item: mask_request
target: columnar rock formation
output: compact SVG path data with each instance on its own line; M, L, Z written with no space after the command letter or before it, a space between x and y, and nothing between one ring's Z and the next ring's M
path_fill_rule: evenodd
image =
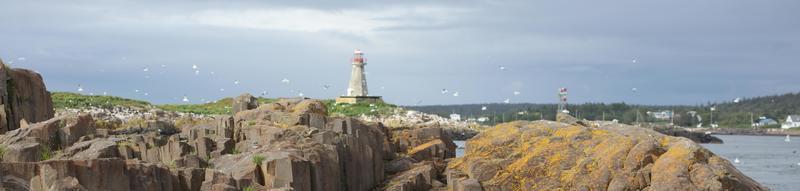
M258 105L258 99L249 94L245 93L233 99L232 112L233 114L238 113L238 112L247 110L254 109L259 106Z
M42 78L38 73L25 69L13 69L6 65L0 60L0 88L0 133L17 129L26 123L33 123L43 121L52 118L54 113L50 94L46 89Z
M666 136L649 129L613 123L570 120L567 115L560 118L566 123L546 121L527 122L523 121L501 124L475 137L467 143L466 155L451 162L448 168L448 187L452 190L645 190L768 190L736 169L729 162L686 138Z
M253 109L240 111L233 116L216 116L214 120L194 123L190 126L174 126L178 123L157 119L147 120L143 128L114 130L98 129L100 122L88 114L62 116L14 130L0 136L3 151L0 156L0 188L15 190L239 190L247 189L260 190L274 189L295 190L373 190L383 188L390 190L409 190L406 188L443 188L445 160L454 156L455 145L437 128L389 130L380 123L367 123L356 119L328 117L325 105L317 100L294 99L261 105Z

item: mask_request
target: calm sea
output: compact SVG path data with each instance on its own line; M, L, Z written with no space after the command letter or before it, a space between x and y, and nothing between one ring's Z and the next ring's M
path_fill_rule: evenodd
M729 160L741 171L745 174L773 190L800 190L800 148L800 137L796 137L790 142L784 142L785 137L769 136L748 136L726 135L715 135L723 140L726 144L704 144L702 145L716 154ZM458 145L457 156L464 156L465 141L454 141ZM737 157L740 163L733 163Z
M732 162L734 166L745 174L773 190L800 190L800 164L800 137L794 137L791 142L785 142L785 137L777 136L750 136L728 135L714 135L724 140L725 144L703 144L704 147ZM740 162L734 163L737 157Z

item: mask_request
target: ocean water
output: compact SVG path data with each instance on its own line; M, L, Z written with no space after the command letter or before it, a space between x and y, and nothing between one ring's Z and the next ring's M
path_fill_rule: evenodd
M454 143L458 146L456 150L456 157L460 157L464 155L465 149L465 141L454 141Z
M794 137L791 142L784 142L785 137L771 136L749 136L727 135L715 135L723 140L725 144L705 144L701 145L711 150L714 153L727 159L738 169L751 178L773 190L800 190L800 157L800 137ZM458 147L456 151L457 156L464 156L465 141L454 141ZM739 158L740 163L734 163L735 158Z
M714 153L727 159L738 169L745 174L773 190L800 190L800 157L800 137L794 137L791 142L785 142L783 136L751 136L729 135L715 135L723 140L725 144L702 144ZM740 163L733 163L738 158Z

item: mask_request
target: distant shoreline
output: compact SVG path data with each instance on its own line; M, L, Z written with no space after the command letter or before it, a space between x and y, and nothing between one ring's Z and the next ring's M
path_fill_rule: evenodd
M780 129L761 129L739 128L684 128L688 131L699 132L709 132L713 135L740 135L763 136L784 136L788 135L793 136L800 136L800 131L791 131Z

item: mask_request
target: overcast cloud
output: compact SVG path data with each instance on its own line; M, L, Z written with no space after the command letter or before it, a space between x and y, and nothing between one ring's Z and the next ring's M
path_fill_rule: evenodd
M383 96L386 101L403 105L501 102L507 98L514 102L553 103L559 86L570 88L570 102L627 102L649 104L693 104L800 91L800 0L746 1L742 0L604 1L393 1L385 4L372 1L271 1L222 2L218 1L0 1L0 58L13 66L36 70L43 75L50 90L77 92L79 84L86 94L108 94L163 103L179 103L184 94L194 103L247 93L258 95L267 90L269 97L307 96L315 98L332 98L345 93L350 70L348 59L356 48L363 49L369 61L367 67L370 94ZM450 91L442 95L443 87Z

